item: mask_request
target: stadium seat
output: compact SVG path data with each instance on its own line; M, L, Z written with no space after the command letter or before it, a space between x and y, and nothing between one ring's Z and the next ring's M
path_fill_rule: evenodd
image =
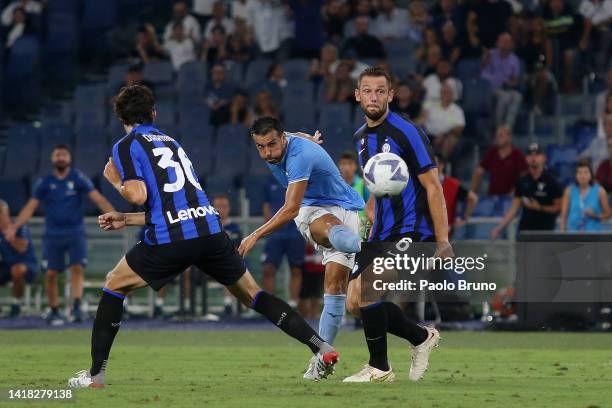
M293 59L287 61L283 63L284 74L289 84L299 81L305 81L308 75L310 67L310 62L305 59Z
M64 54L74 54L78 51L79 43L79 23L76 15L67 13L50 13L47 18L47 33L45 47L45 51L49 54L53 55Z
M24 35L16 40L11 50L4 73L8 82L12 79L27 77L33 75L40 61L40 44L38 38L32 35Z
M84 8L82 20L82 26L88 29L99 29L112 27L115 24L117 12L116 7L116 0L106 0L102 1L96 0L84 0Z
M465 58L467 59L462 59L458 62L457 67L455 71L455 76L463 82L467 81L471 79L475 79L480 77L480 71L481 63L480 59L473 58Z
M320 106L320 110L319 125L320 128L327 128L334 125L341 124L350 124L351 122L352 105L348 103L325 103Z
M249 63L246 70L244 81L247 87L249 87L257 83L265 80L268 69L272 63L272 61L265 59L256 59Z
M220 129L218 136L217 142L214 149L214 165L212 174L218 176L227 177L237 181L242 179L242 177L246 174L248 169L249 153L248 148L246 144L232 143L231 138L224 138L222 135Z
M77 134L76 141L76 145L74 151L74 165L82 171L89 177L93 177L101 174L108 159L112 153L107 140L105 127L90 127L87 132Z
M209 124L210 112L210 108L205 103L201 102L196 102L184 104L179 104L179 122L181 125L181 129L184 129L184 126L197 126L203 124Z
M78 0L52 0L46 6L48 14L60 13L64 13L76 15L79 11L80 1Z
M169 126L174 127L177 121L176 118L177 117L176 106L174 103L162 102L158 101L156 104L156 109L157 113L156 124L160 129L166 128Z
M304 102L312 102L314 98L314 87L312 81L301 80L299 81L289 82L286 88L283 89L283 104L285 105L290 104L294 106L300 105ZM296 104L296 101L299 101L299 104Z
M487 81L479 79L471 79L464 83L463 102L463 108L466 114L489 115L493 109L493 94L490 83Z
M346 150L353 150L352 138L354 131L351 125L341 123L337 123L326 127L322 127L321 130L324 142L322 146L328 153L334 161L337 161L342 152Z
M29 196L26 183L24 179L4 179L0 179L0 197L7 202L11 210L11 214L16 215L28 200Z
M389 65L394 74L402 81L408 81L411 75L415 74L416 68L416 62L409 54L402 57L393 58L389 60Z
M250 141L248 137L249 133L248 129L244 125L238 124L227 124L220 127L219 128L217 133L216 144L222 144L232 146L238 146L236 145L246 146Z
M73 101L76 111L83 110L90 110L103 108L106 104L106 84L102 83L94 84L80 85L76 88Z
M103 126L106 122L106 112L104 107L97 107L96 109L92 109L88 108L82 109L78 108L75 112L75 129L79 132L86 129L91 126Z
M249 215L254 216L261 216L263 213L263 205L266 200L265 193L265 188L270 177L273 177L269 174L258 175L250 174L245 177L245 190L246 196L249 201Z
M254 143L251 143L248 148L249 152L249 165L247 174L255 176L262 175L270 174L270 170L267 165L265 161L260 157L256 147L255 147Z
M408 58L413 53L414 45L412 42L406 39L398 39L385 42L384 46L387 53L387 57L390 59L401 58L405 57Z
M19 126L14 126L9 129L4 164L3 177L9 179L20 179L32 174L37 171L40 151L40 130L29 125L23 125Z
M180 103L187 103L201 99L206 85L207 74L205 65L199 61L186 62L181 66L178 72L177 83L178 98Z
M143 74L143 78L157 85L160 84L167 84L172 82L174 78L173 73L173 68L170 62L166 61L151 61L144 65ZM156 96L158 92L158 87L156 85Z
M130 64L118 64L110 66L107 82L107 93L109 96L116 92L119 86L125 83L125 76L129 68Z
M204 122L197 125L181 125L181 144L184 148L198 174L207 175L211 172L213 163L214 129Z
M491 217L497 215L497 198L490 196L485 196L480 198L473 212L473 216L478 217Z
M302 101L298 104L288 102L283 104L283 120L285 127L288 131L307 130L312 131L316 126L316 108L313 102Z
M548 164L550 167L554 167L560 164L575 164L578 160L578 154L577 150L573 145L560 146L552 145L548 147L547 155L548 157Z

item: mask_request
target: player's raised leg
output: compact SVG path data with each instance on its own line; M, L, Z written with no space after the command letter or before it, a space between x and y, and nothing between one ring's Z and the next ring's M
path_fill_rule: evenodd
M287 334L309 347L313 354L316 361L316 368L319 378L323 378L332 372L339 358L338 354L331 345L324 341L308 324L299 314L284 301L275 296L264 291L259 287L248 270L234 283L227 288L246 306L251 308L263 315Z
M128 294L136 289L147 286L146 282L130 268L124 256L116 266L107 276L93 326L91 342L91 357L92 361L90 369L77 372L76 376L68 380L69 387L78 388L99 388L104 386L105 382L104 376L110 351L115 337L120 327L123 308L123 301Z

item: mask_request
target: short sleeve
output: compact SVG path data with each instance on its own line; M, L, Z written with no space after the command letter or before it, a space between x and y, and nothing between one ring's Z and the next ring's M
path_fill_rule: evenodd
M85 193L89 193L95 189L93 182L86 175L81 172L77 172L76 182L76 186L78 190L83 192Z
M286 169L287 183L290 184L302 181L310 180L309 179L313 169L313 163L314 161L307 152L302 152L302 154L293 154L287 157L286 164Z
M33 189L33 197L40 201L44 200L48 192L48 185L44 179L38 179L35 183Z
M141 161L142 149L136 140L132 139L124 139L117 143L113 148L112 154L113 156L113 160L119 172L122 182L134 179L144 180Z
M420 175L431 169L436 167L432 148L428 138L424 131L414 126L409 126L402 130L405 142L402 147L405 153L403 157L407 164L410 172Z
M492 150L487 151L487 152L480 162L479 166L488 171L491 167L493 158L494 150L490 149Z

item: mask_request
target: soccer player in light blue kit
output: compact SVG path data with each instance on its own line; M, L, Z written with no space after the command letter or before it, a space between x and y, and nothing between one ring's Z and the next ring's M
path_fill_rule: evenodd
M312 140L284 132L281 124L276 118L264 117L255 121L251 129L251 134L261 158L266 161L275 178L287 189L284 205L274 215L271 219L244 239L239 249L240 254L244 256L251 250L258 240L278 230L293 219L301 234L318 249L323 250L323 262L325 266L324 297L324 305L319 324L319 334L327 343L332 344L338 332L345 314L346 291L349 274L355 263L355 253L360 252L361 242L359 234L359 212L366 205L360 195L345 182L334 162L324 149ZM311 359L310 366L304 375L305 379L317 380L323 378L315 368L316 359Z

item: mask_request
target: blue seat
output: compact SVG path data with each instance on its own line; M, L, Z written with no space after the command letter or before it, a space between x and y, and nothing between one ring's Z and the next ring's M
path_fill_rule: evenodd
M74 104L76 112L83 110L92 110L102 108L106 105L106 84L102 83L98 84L80 85L76 88L74 96Z
M17 214L25 204L29 197L25 179L0 179L0 197L7 202L11 210L11 214Z
M79 43L79 25L76 15L67 13L50 13L47 19L48 25L45 49L48 54L73 54L78 51Z
M258 175L248 174L245 179L245 190L246 196L249 201L249 215L254 216L261 216L263 213L263 205L266 201L266 197L265 188L268 182L270 175Z
M80 0L54 0L47 3L46 6L48 14L60 13L64 13L76 15L78 13Z
M582 95L563 95L560 97L561 111L561 115L567 115L580 116L585 113L585 107L588 106L589 100L584 98Z
M117 8L116 0L106 0L102 1L96 0L84 0L84 8L82 25L88 29L100 29L112 27L116 21L117 12L116 8Z
M578 160L578 154L577 149L573 146L569 145L563 146L558 146L552 145L547 148L548 162L548 166L554 167L560 164L575 164Z
M245 143L233 142L231 136L226 138L222 135L221 130L219 130L218 138L214 150L214 161L213 174L231 178L235 180L240 180L246 173L248 168L249 152Z
M20 126L15 126L9 129L6 152L5 156L3 174L3 178L18 179L26 177L36 172L38 165L40 150L40 130L29 125L24 125Z
M129 68L129 64L117 64L110 67L107 82L107 92L109 96L112 96L117 90L119 86L125 83L125 77L127 72Z
M233 146L237 145L246 146L249 141L249 131L244 125L238 124L227 124L219 127L217 134L217 144L225 144Z
M214 159L214 153L213 149L214 143L214 129L205 122L197 126L187 126L181 125L181 144L184 148L194 167L199 175L206 175L211 172Z
M252 175L258 176L263 175L270 174L270 170L267 165L265 161L260 157L256 147L255 147L254 143L251 143L248 148L249 152L249 166L247 174Z
M310 62L305 59L293 59L287 61L283 63L283 68L285 77L290 85L293 82L306 80L309 72L310 66Z
M176 123L176 116L177 118L176 110L176 106L174 103L162 102L157 101L156 106L156 110L157 114L156 123L160 128L171 126L173 127Z
M391 68L393 73L402 81L407 81L411 75L415 73L416 69L416 62L410 54L404 56L400 58L396 58L390 59L389 64Z
M326 128L338 124L347 124L351 123L351 118L352 106L348 103L326 103L320 106L319 128Z
M85 132L77 134L76 141L76 145L74 151L74 165L90 177L94 177L101 174L108 159L112 153L108 141L105 127L91 127Z
M467 58L459 61L456 68L455 73L458 78L459 79L464 82L471 79L475 79L480 77L480 69L481 63L480 59L473 58Z
M351 125L340 123L333 124L326 127L322 127L321 130L323 137L323 142L322 146L328 153L334 161L337 161L341 154L347 150L354 150L352 142L352 138L354 131Z
M179 104L179 122L182 130L185 126L198 126L202 124L208 124L210 117L210 109L207 104L194 102L193 103L183 104Z
M83 131L92 126L103 126L106 122L106 112L103 106L96 109L78 110L75 113L75 129L79 132Z
M384 46L387 53L387 58L391 59L395 58L408 57L413 54L414 44L410 40L406 39L395 39L397 40L392 40L385 43Z
M28 77L34 74L40 60L40 43L37 37L30 35L24 35L16 40L11 50L4 73L7 79Z
M478 217L488 217L495 216L497 211L497 201L496 197L485 196L480 198L473 212L473 216Z
M288 83L287 87L282 91L283 95L283 106L291 105L296 106L296 102L302 103L303 102L312 102L314 98L314 87L312 82L303 80Z
M202 62L198 61L186 62L181 66L178 72L177 85L178 96L180 103L187 103L201 99L205 90L207 76L206 67Z
M144 65L143 74L143 78L155 84L165 84L169 83L173 81L173 68L170 62L166 61L151 61ZM157 96L158 90L156 86L156 94Z
M298 103L295 102L291 103L283 103L283 115L285 128L290 131L305 130L313 130L316 126L316 108L313 102L302 101Z
M273 62L267 59L256 59L249 63L246 70L244 81L247 87L249 87L254 84L258 82L265 81L268 68Z
M487 81L479 79L470 79L464 84L463 101L462 105L465 112L467 114L485 115L486 116L490 115L493 109L493 94L490 83Z

